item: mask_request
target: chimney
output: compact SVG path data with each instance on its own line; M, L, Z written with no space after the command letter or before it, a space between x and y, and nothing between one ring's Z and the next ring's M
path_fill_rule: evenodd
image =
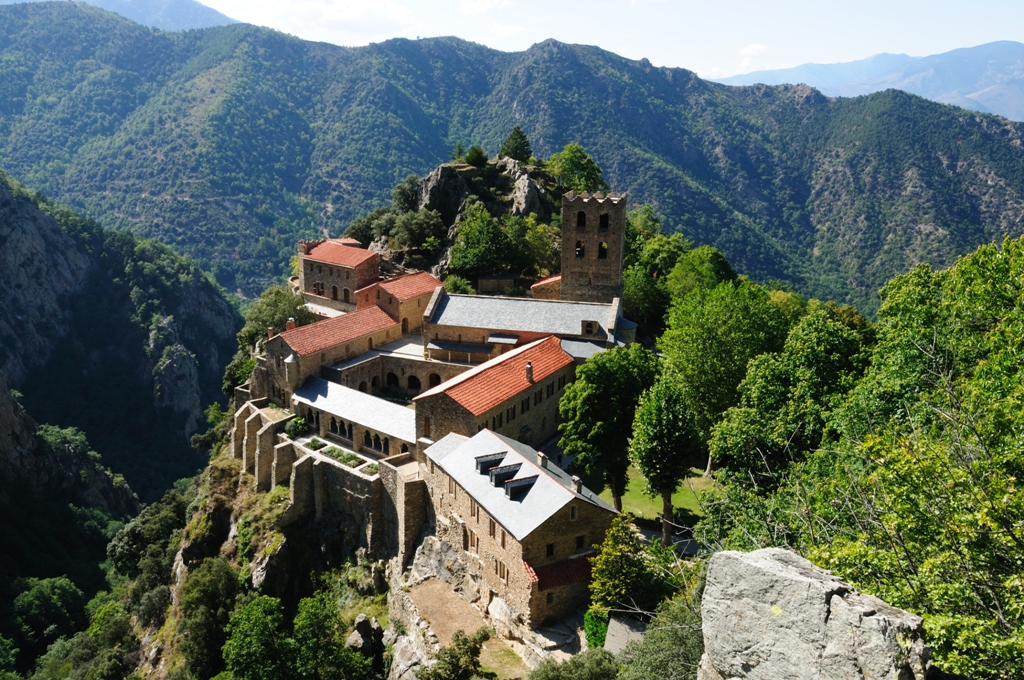
M291 316L287 321L285 330L294 330L296 327L295 319Z
M573 491L577 494L582 493L582 481L579 476L573 475L571 479L571 487Z
M529 383L533 383L534 382L532 361L526 364L526 378Z
M548 468L548 457L542 452L537 451L537 455L538 463L541 468L546 469Z
M267 338L268 340L273 338L275 334L273 327L268 326L267 329Z

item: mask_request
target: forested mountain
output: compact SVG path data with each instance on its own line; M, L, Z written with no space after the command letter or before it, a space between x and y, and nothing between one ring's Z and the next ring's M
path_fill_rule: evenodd
M1024 120L1024 44L1012 41L999 41L923 57L883 53L852 62L829 64L806 64L787 69L753 72L719 80L723 84L736 85L804 83L819 89L828 96L859 96L893 88L919 95L938 102L951 104L977 111L1001 115L1016 121Z
M944 266L982 242L1021 231L1024 152L1020 146L1022 126L891 91L855 99L829 99L807 86L730 88L701 80L687 70L658 68L595 48L544 41L521 53L503 53L454 38L396 40L357 49L306 42L267 29L238 25L181 33L158 33L86 5L43 3L0 7L0 164L27 183L112 227L162 238L213 270L221 284L252 294L286 269L296 238L326 232L337 236L354 218L387 201L391 186L411 172L422 174L450 156L455 144L480 144L492 154L515 123L527 133L537 156L544 157L578 140L599 161L612 188L655 206L669 227L722 250L739 271L761 280L782 279L807 293L875 308L875 292L887 278L923 260Z
M113 12L141 24L164 30L174 31L204 28L231 24L237 22L221 13L194 0L92 0L88 4ZM0 0L0 5L21 4L32 0Z

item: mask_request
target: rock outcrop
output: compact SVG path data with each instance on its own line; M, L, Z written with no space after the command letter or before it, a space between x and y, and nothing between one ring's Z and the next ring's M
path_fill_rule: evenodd
M857 591L846 583L795 554L781 549L764 549L749 553L726 551L711 556L701 605L705 650L697 680L804 680L880 679L923 680L929 671L930 651L924 643L922 619Z

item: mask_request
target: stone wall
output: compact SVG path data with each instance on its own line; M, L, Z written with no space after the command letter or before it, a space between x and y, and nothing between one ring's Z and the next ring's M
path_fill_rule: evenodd
M323 293L315 296L344 303L346 290L351 310L355 308L356 300L356 291L377 281L380 275L380 259L378 255L367 260L354 267L326 263L306 258L300 244L300 284L303 294L316 294L317 284L323 285ZM337 296L333 294L336 288Z
M382 557L397 556L398 563L403 569L411 558L423 533L424 528L431 520L433 514L428 512L429 502L425 480L417 473L411 480L400 468L411 463L415 465L415 458L411 453L381 461L379 465L381 483L384 494L382 506L381 523L389 529L383 536L378 547L378 555Z
M374 394L380 394L388 388L388 373L394 374L398 387L394 389L395 393L411 397L430 388L433 379L438 385L470 369L471 365L438 361L430 361L418 358L393 354L374 354L366 357L364 361L355 362L340 369L324 368L321 373L321 377L354 389ZM415 376L420 385L419 389L410 388L409 376Z

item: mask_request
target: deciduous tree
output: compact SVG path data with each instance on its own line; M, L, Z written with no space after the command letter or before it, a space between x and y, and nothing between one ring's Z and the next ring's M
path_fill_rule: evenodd
M600 190L607 191L609 187L606 181L602 177L603 171L578 143L569 143L559 152L551 156L548 162L548 169L566 189L575 191L580 193L585 191L592 192Z

